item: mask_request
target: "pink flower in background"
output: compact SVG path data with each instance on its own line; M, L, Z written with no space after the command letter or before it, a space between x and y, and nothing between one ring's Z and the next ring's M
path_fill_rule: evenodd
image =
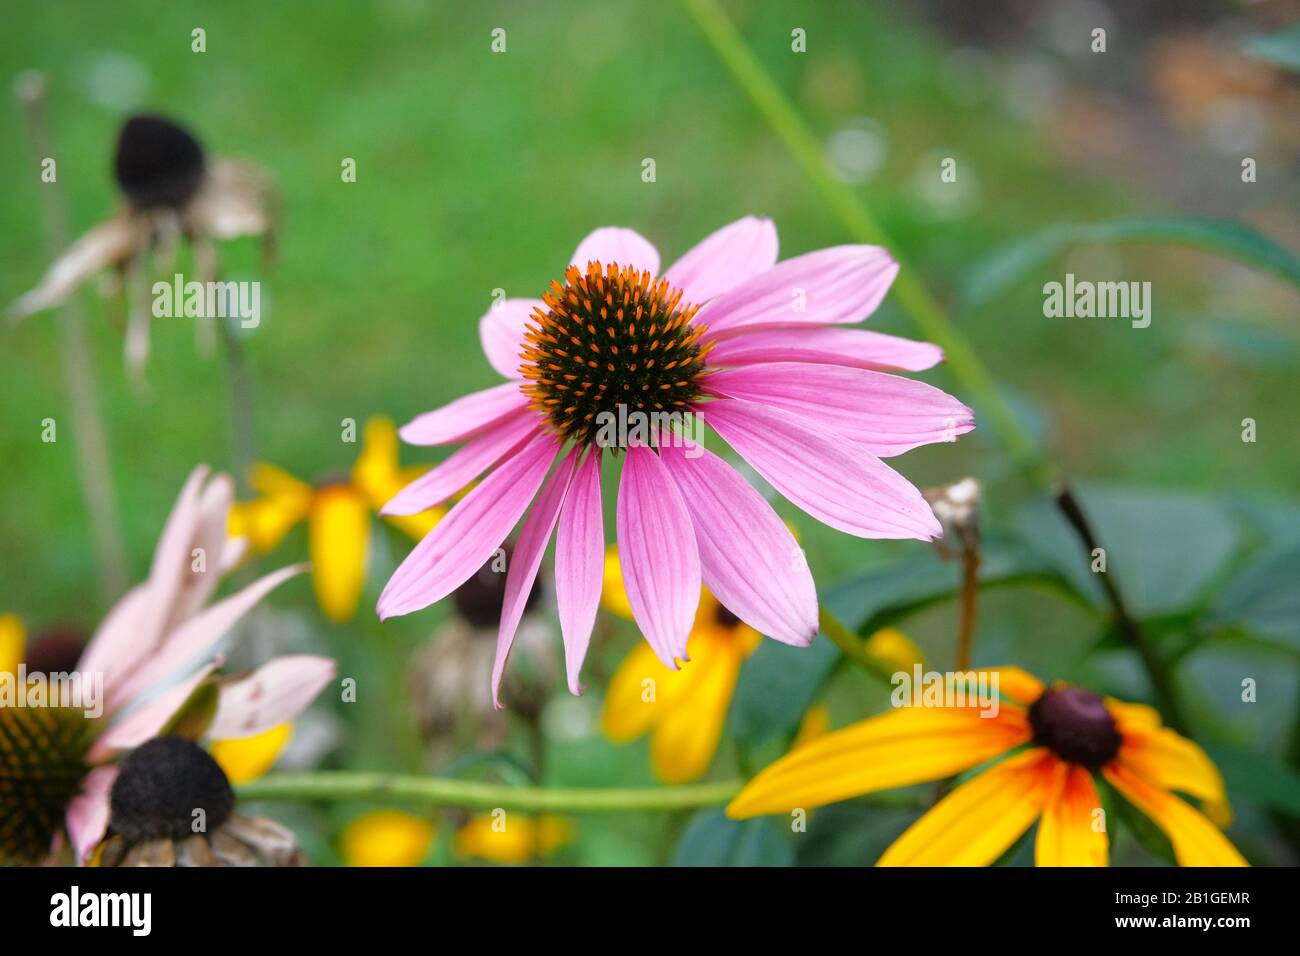
M66 812L66 828L78 861L85 860L104 834L109 815L109 795L118 773L114 758L163 732L188 699L222 662L215 649L220 639L275 587L306 569L302 564L270 573L227 598L207 606L224 572L239 558L243 540L227 538L227 516L234 492L228 475L218 475L208 481L208 469L200 466L191 473L170 515L156 549L148 578L125 595L109 612L79 660L76 670L84 675L103 673L103 714L93 722L106 724L85 753L75 757L88 770ZM298 655L272 659L244 677L221 685L217 711L205 734L210 739L247 738L295 718L333 677L335 661L322 657Z
M579 693L579 673L592 630L602 586L604 539L600 478L603 425L631 412L697 414L783 496L821 522L854 536L935 539L942 530L919 491L881 459L973 429L973 412L943 391L885 370L915 371L935 366L943 354L933 345L847 327L872 313L884 297L899 267L883 248L836 246L777 263L777 234L771 221L748 217L713 233L661 274L657 250L634 230L602 227L581 242L564 274L540 300L507 299L480 320L481 343L492 366L508 380L416 418L401 430L403 440L417 445L465 444L389 502L384 514L414 514L445 501L484 472L489 472L416 547L390 579L377 604L381 619L410 613L446 597L479 569L527 512L507 575L493 679L494 697L522 610L553 532L556 538L555 579L571 691ZM736 616L763 634L792 645L809 645L818 628L815 586L792 534L764 498L722 459L698 446L635 437L610 449L626 452L616 506L616 533L627 593L636 622L661 661L672 669L683 659L703 584Z

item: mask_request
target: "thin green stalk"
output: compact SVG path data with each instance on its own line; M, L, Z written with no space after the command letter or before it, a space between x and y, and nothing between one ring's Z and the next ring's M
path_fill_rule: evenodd
M897 258L897 251L876 219L851 190L833 174L819 142L713 0L681 0L720 59L792 154L833 212L853 237L864 243L886 245ZM993 378L967 341L947 320L942 309L900 257L900 272L893 286L893 294L926 337L944 349L946 364L1004 441L1012 456L1031 479L1045 488L1051 484L1053 467L1041 454L1034 439L999 392Z
M862 638L843 624L828 610L821 608L819 612L819 622L821 630L841 651L847 658L867 672L887 683L891 681L895 667L869 653Z
M240 800L285 800L318 801L357 800L427 806L448 806L472 809L514 809L518 811L572 813L669 811L725 805L740 789L743 781L735 780L669 787L592 789L523 787L418 775L339 771L274 774L238 787Z
M834 174L817 139L718 6L715 0L680 0L718 56L792 154L832 212L853 236L862 242L887 246L897 256L897 249L867 207ZM948 368L1003 441L1010 455L1030 481L1054 495L1061 482L1058 467L1046 457L999 391L993 378L965 338L946 318L943 310L900 256L900 269L892 291L924 336L944 348ZM1138 652L1168 718L1181 726L1180 711L1166 663L1159 658L1126 608L1116 582L1108 578L1106 594L1123 635ZM846 649L852 659L861 661Z
M113 602L126 590L126 562L109 459L109 445L101 411L96 379L82 311L75 292L59 307L59 332L63 379L70 413L80 491L86 506L102 598ZM46 109L47 82L41 73L24 73L14 87L23 110L37 159L55 155ZM69 220L61 185L56 181L43 184L40 191L43 202L47 249L52 258L64 252L68 244Z

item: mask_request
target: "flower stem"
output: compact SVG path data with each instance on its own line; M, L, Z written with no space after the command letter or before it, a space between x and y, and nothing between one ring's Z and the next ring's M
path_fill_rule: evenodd
M79 481L89 520L102 598L114 601L126 590L126 562L112 480L107 437L100 408L97 386L81 309L74 292L60 308L59 326L64 385L70 410ZM23 73L14 88L25 115L29 134L38 159L55 155L46 112L47 82L41 73ZM47 246L52 258L65 250L69 233L67 209L57 179L41 186Z
M823 607L819 611L819 622L821 630L843 653L847 658L867 672L889 684L895 670L893 666L869 653L866 649L863 639L843 624L830 612Z
M681 0L687 10L726 67L792 154L832 211L852 236L865 243L886 245L898 255L884 230L868 209L846 185L834 176L819 142L713 0ZM1048 486L1054 473L1051 465L997 388L994 380L964 337L947 321L941 308L902 260L893 288L895 296L925 336L943 348L947 365L1003 439L1010 453L1027 475L1040 486Z
M284 800L319 801L359 800L474 809L506 808L524 811L569 813L670 811L723 805L738 792L743 782L734 780L668 787L594 789L522 787L428 776L350 771L321 771L313 772L273 774L237 787L240 800Z

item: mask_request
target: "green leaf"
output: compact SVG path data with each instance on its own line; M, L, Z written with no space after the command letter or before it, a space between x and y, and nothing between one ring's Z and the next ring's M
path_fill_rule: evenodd
M1246 40L1245 49L1250 55L1296 72L1300 72L1300 24L1294 24L1288 27L1270 34L1252 37Z
M1229 799L1243 797L1267 807L1300 818L1300 774L1268 756L1240 746L1218 742L1206 742L1205 749L1222 774Z
M865 571L833 587L826 596L827 604L840 620L860 633L867 635L929 605L955 597L962 587L960 562L943 560L931 547L899 562ZM1055 587L1073 599L1082 600L1081 596L1043 555L1013 536L989 534L984 540L978 577L981 588L1037 583Z
M1217 598L1208 616L1207 625L1212 630L1236 627L1255 635L1281 641L1291 648L1300 651L1300 568L1300 545L1293 545L1264 555L1240 569Z
M675 852L673 865L703 867L732 866L792 866L794 862L793 846L775 818L759 818L742 821L729 819L720 807L698 813L685 832Z
M744 665L730 715L730 729L737 742L749 751L795 733L807 709L815 703L841 658L839 650L825 635L819 634L809 648L795 648L766 640ZM944 560L931 548L925 548L898 562L867 570L825 591L819 598L835 617L857 633L868 634L930 604L955 597L962 585L959 563ZM1037 582L1060 588L1075 600L1084 601L1040 555L1012 538L991 536L985 540L979 577L982 588Z
M994 252L972 271L958 296L959 312L975 311L999 298L1020 279L1073 245L1132 242L1186 245L1237 259L1278 276L1296 286L1300 286L1300 262L1290 250L1253 228L1230 220L1183 216L1155 216L1088 224L1060 224L1004 246Z
M770 640L764 640L743 666L729 717L731 731L738 744L750 751L779 739L793 736L807 710L815 703L841 656L839 650L826 636L819 633L809 648L796 648Z
M202 737L216 715L220 694L219 686L214 682L204 681L192 692L163 728L158 736L176 736L192 741L197 741Z
M1083 485L1073 489L1105 555L1107 573L1115 574L1132 613L1142 619L1186 610L1195 604L1235 552L1241 535L1226 505L1210 497L1171 491ZM1098 574L1092 571L1092 560L1079 538L1052 501L1040 497L1021 508L1017 520L1022 533L1053 565L1099 608L1107 607Z

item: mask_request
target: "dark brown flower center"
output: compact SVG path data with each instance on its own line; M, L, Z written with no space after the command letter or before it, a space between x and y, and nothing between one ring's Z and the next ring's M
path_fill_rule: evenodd
M25 659L26 669L29 676L37 673L50 674L69 674L75 671L86 644L85 634L70 628L48 630L38 634L26 652Z
M128 119L120 131L114 163L117 182L132 204L138 209L177 208L184 205L197 191L203 179L205 163L202 147L190 133L178 124L159 116L137 115Z
M494 640L499 623L505 592L508 564L511 555L509 549L503 547L503 553L493 556L464 584L454 591L452 596L457 612L474 627L491 631ZM525 604L525 612L535 605L539 591L535 580Z
M84 759L93 737L94 724L78 709L56 707L0 706L0 863L36 863L49 854L54 835L61 829L68 804L80 791L82 781L88 770Z
M535 310L526 337L521 370L532 408L546 416L559 436L590 445L604 423L619 420L619 405L625 413L685 413L699 397L706 349L697 343L706 327L692 322L699 306L682 303L682 291L672 289L663 278L655 282L649 272L592 261L584 271L575 265L566 270L563 284L555 280L543 298L546 310Z
M130 842L158 838L183 839L195 833L212 833L228 819L234 807L234 793L225 774L215 760L197 744L179 737L166 736L151 739L131 752L125 760L111 791L110 829Z
M1086 690L1073 687L1051 687L1029 709L1029 719L1035 742L1049 749L1063 760L1081 765L1091 770L1099 769L1117 754L1122 741L1114 720L1101 697Z

